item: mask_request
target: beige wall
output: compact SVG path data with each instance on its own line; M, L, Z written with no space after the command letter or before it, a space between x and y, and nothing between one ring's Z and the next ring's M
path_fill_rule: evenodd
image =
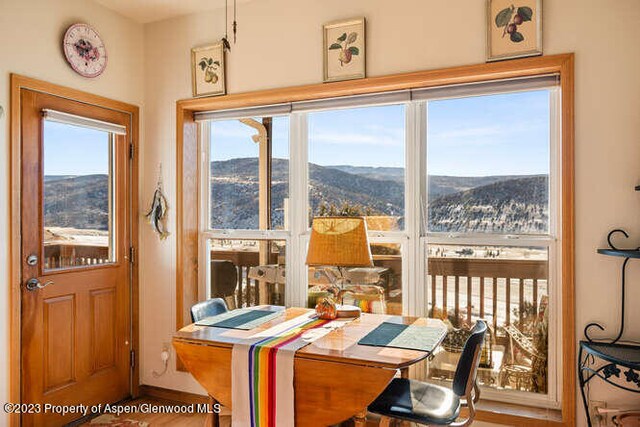
M0 0L0 104L6 113L0 118L0 277L2 292L0 300L0 312L2 316L0 331L0 343L8 343L9 247L9 169L10 160L8 111L9 107L9 73L18 73L139 105L143 102L143 90L141 85L143 60L143 30L141 26L97 4L84 0ZM75 22L86 22L96 27L106 42L110 62L103 75L95 79L85 79L76 74L66 63L61 48L62 37L67 27ZM8 402L8 355L4 344L0 353L0 402ZM0 413L0 425L5 425L5 414Z
M612 329L617 328L619 260L597 256L595 248L604 245L607 232L614 226L623 226L630 232L636 245L640 242L640 195L632 190L640 181L640 78L640 54L634 29L640 24L640 11L637 0L606 2L599 0L544 0L544 50L546 54L576 52L576 287L577 337L581 338L583 326L590 320L599 320ZM406 0L398 2L375 0L304 0L260 0L240 5L238 12L239 31L238 42L227 57L228 93L321 82L322 77L321 24L330 20L363 15L367 18L367 59L369 76L484 62L485 1ZM170 202L175 202L175 133L174 100L191 96L190 81L189 48L219 39L223 34L223 16L208 12L145 25L145 73L146 143L144 148L143 193L146 203L153 187L158 163L162 162ZM175 323L175 235L160 243L145 225L142 229L142 379L144 383L193 391L201 390L188 375L175 372L172 368L163 378L153 378L150 371L160 369L160 350L163 342L169 342ZM638 264L630 268L629 307L635 323L629 318L629 336L640 341L640 319L632 308L640 296ZM175 211L171 211L170 228L175 231Z

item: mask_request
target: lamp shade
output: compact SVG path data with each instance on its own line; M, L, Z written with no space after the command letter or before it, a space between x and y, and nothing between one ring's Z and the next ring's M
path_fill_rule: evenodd
M313 221L306 264L310 266L371 267L373 263L367 235L366 221L361 217L316 217Z

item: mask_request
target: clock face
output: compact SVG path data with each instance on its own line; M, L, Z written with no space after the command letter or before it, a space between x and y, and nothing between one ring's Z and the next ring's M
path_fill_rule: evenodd
M66 58L73 69L82 76L91 78L96 77L102 73L106 67L107 63L107 54L105 46L97 31L85 24L74 24L66 31L63 42L63 46Z

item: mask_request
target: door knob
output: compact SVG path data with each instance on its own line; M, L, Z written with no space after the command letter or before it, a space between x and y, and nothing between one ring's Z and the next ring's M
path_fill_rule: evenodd
M26 283L26 288L28 291L32 291L45 288L45 287L54 283L53 281L48 281L43 284L37 279L35 278L30 278Z

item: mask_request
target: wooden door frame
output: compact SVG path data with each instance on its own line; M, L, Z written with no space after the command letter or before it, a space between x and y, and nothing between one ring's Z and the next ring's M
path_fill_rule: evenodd
M10 80L11 95L10 122L10 149L11 153L10 174L10 263L9 310L10 314L9 335L9 374L10 380L9 401L15 403L21 402L21 305L22 301L21 290L22 281L21 274L22 269L20 208L21 196L21 94L25 89L128 114L131 121L131 142L134 152L131 167L131 227L130 244L136 253L138 246L138 170L139 124L139 107L70 88L11 73ZM131 284L131 307L132 349L139 357L139 300L138 263L135 259L132 265ZM139 363L135 363L131 375L131 393L135 398L139 393ZM20 426L20 414L10 414L10 426Z
M176 219L177 252L176 257L176 328L180 329L189 323L188 308L198 300L198 209L193 209L198 203L199 174L198 145L199 131L193 115L198 112L237 109L284 103L423 88L440 87L551 74L560 75L562 128L560 141L562 148L561 168L562 204L562 259L561 266L562 296L560 340L563 344L562 400L561 417L553 419L518 405L507 405L495 410L479 410L475 419L481 421L529 426L574 426L576 418L576 375L574 371L576 356L575 305L574 198L574 53L560 54L405 73L338 82L314 84L233 94L222 96L185 99L176 103L176 176L177 184ZM183 369L179 359L176 367Z

